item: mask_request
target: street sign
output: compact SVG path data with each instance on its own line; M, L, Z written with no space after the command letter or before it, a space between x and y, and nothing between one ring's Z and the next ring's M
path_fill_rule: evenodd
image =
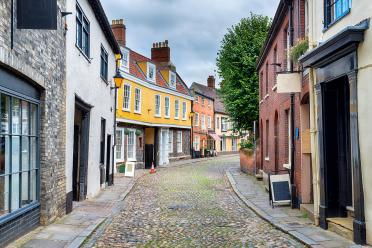
M292 73L286 72L282 72L284 73L278 73L277 76L277 93L294 93L301 92L301 79L302 81L301 73L297 72L290 72Z
M17 0L17 29L40 29L57 30L57 0Z

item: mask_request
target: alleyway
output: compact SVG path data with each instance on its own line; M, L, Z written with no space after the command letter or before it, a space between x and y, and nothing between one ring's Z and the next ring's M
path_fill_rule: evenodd
M118 215L113 218L111 223L100 229L92 235L91 239L85 242L85 246L106 247L242 247L302 247L302 245L285 234L274 228L251 211L235 196L225 177L224 171L229 167L238 165L238 157L225 157L184 166L171 168L161 169L154 175L148 175L139 179L136 185L126 199L124 203L124 209Z

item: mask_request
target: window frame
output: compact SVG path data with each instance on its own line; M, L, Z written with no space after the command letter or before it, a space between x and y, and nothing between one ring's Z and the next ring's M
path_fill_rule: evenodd
M173 141L173 130L169 130L168 139L169 137L168 144L168 154L174 153L172 152L174 151L173 144L174 146Z
M176 73L172 72L174 71L169 71L169 84L170 88L175 89L176 89L177 81L177 77ZM173 75L175 80L173 85L172 81L172 77Z
M183 139L182 135L182 131L177 131L177 153L182 153L183 151L182 152L183 148L182 143L182 137Z
M123 86L123 99L122 110L126 112L130 112L131 106L131 85L128 83L124 83ZM126 93L125 89L127 85L129 87L128 100L128 107L125 107L125 91Z
M170 118L170 114L171 116L170 111L171 113L170 106L170 97L166 96L165 95L164 102L164 114L165 118Z
M135 133L136 129L128 128L129 133L128 133L126 141L127 147L126 151L127 155L127 161L130 162L134 162L138 161L136 159L137 141L136 135ZM133 134L133 141L134 141L133 146L134 150L133 148L133 157L129 157L129 136L132 132Z
M196 112L195 114L194 125L194 126L198 127L199 125L199 113Z
M139 88L135 88L135 92L134 107L134 113L139 114L141 114L142 106L141 107L142 103L142 90ZM138 104L138 110L137 107L137 102ZM138 94L137 96L137 92L139 92Z
M334 24L336 23L351 12L352 4L352 0L324 0L323 4L324 10L324 21L323 19L324 25L324 30L326 30ZM341 11L338 16L336 16L336 7L337 3L340 3L341 9ZM343 6L344 7L343 3L347 3L347 9L342 11Z
M205 115L201 115L201 128L202 130L206 130L205 119Z
M227 123L228 121L226 117L221 117L221 131L223 132L227 132L228 130L228 123Z
M182 120L186 120L187 118L187 105L186 101L183 101L182 104Z
M154 82L155 84L156 80L156 65L152 63L148 62L147 63L147 80L151 82ZM150 69L153 69L154 73L153 74L153 78L150 77Z
M181 102L177 99L176 98L174 102L175 104L175 108L174 112L175 110L174 115L174 119L178 119L177 120L179 119L179 114L180 106L179 102Z
M108 82L108 53L102 44L101 43L101 47L100 52L101 52L100 57L100 76L102 80L106 83Z
M161 96L158 94L156 94L155 97L155 104L154 108L155 106L154 116L157 117L161 117ZM157 107L157 98L159 100L159 104Z
M220 129L220 125L219 120L220 122L220 117L216 117L216 129Z
M115 152L115 159L116 163L120 162L124 162L125 161L124 150L124 136L125 138L124 132L124 128L118 127L117 126L116 131L117 132L120 132L121 142L120 147L120 151L121 157L119 158L117 157L118 145L117 140L119 136L116 134L115 147L116 145Z
M90 22L79 3L76 3L76 19L75 17L76 23L76 35L75 44L76 46L83 55L90 61ZM87 37L86 44L84 44L84 31L87 35ZM81 14L81 20L78 15L78 10ZM81 33L78 32L78 26L80 27L80 31ZM79 43L79 33L81 39Z
M209 130L210 128L211 130L212 126L211 116L207 116L207 126Z
M125 49L122 49L122 59L120 61L120 70L124 71L125 72L129 72L130 56L129 50ZM127 59L126 64L123 63L124 59L123 61L124 55L127 55Z

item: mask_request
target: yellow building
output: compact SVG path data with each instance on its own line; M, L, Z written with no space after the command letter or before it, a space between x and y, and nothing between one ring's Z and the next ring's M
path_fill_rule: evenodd
M117 107L116 158L116 163L135 162L137 168L150 168L153 161L155 166L168 164L171 160L190 158L191 112L193 98L188 88L176 71L175 67L170 60L170 49L167 41L153 44L151 51L151 59L133 51L125 46L125 27L122 20L115 20L112 26L116 38L121 45L123 54L120 69L124 79L124 83L118 91Z

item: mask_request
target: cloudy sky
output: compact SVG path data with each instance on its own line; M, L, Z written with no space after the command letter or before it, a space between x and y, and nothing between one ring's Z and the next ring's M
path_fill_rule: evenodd
M216 67L215 63L221 40L229 27L239 22L241 18L249 16L250 12L267 15L271 17L275 14L275 10L279 0L101 0L109 20L123 18L126 24L127 30L127 46L132 49L146 56L150 57L152 44L154 42L168 40L171 48L171 60L177 66L177 71L189 86L193 82L205 83L208 75L216 75Z

